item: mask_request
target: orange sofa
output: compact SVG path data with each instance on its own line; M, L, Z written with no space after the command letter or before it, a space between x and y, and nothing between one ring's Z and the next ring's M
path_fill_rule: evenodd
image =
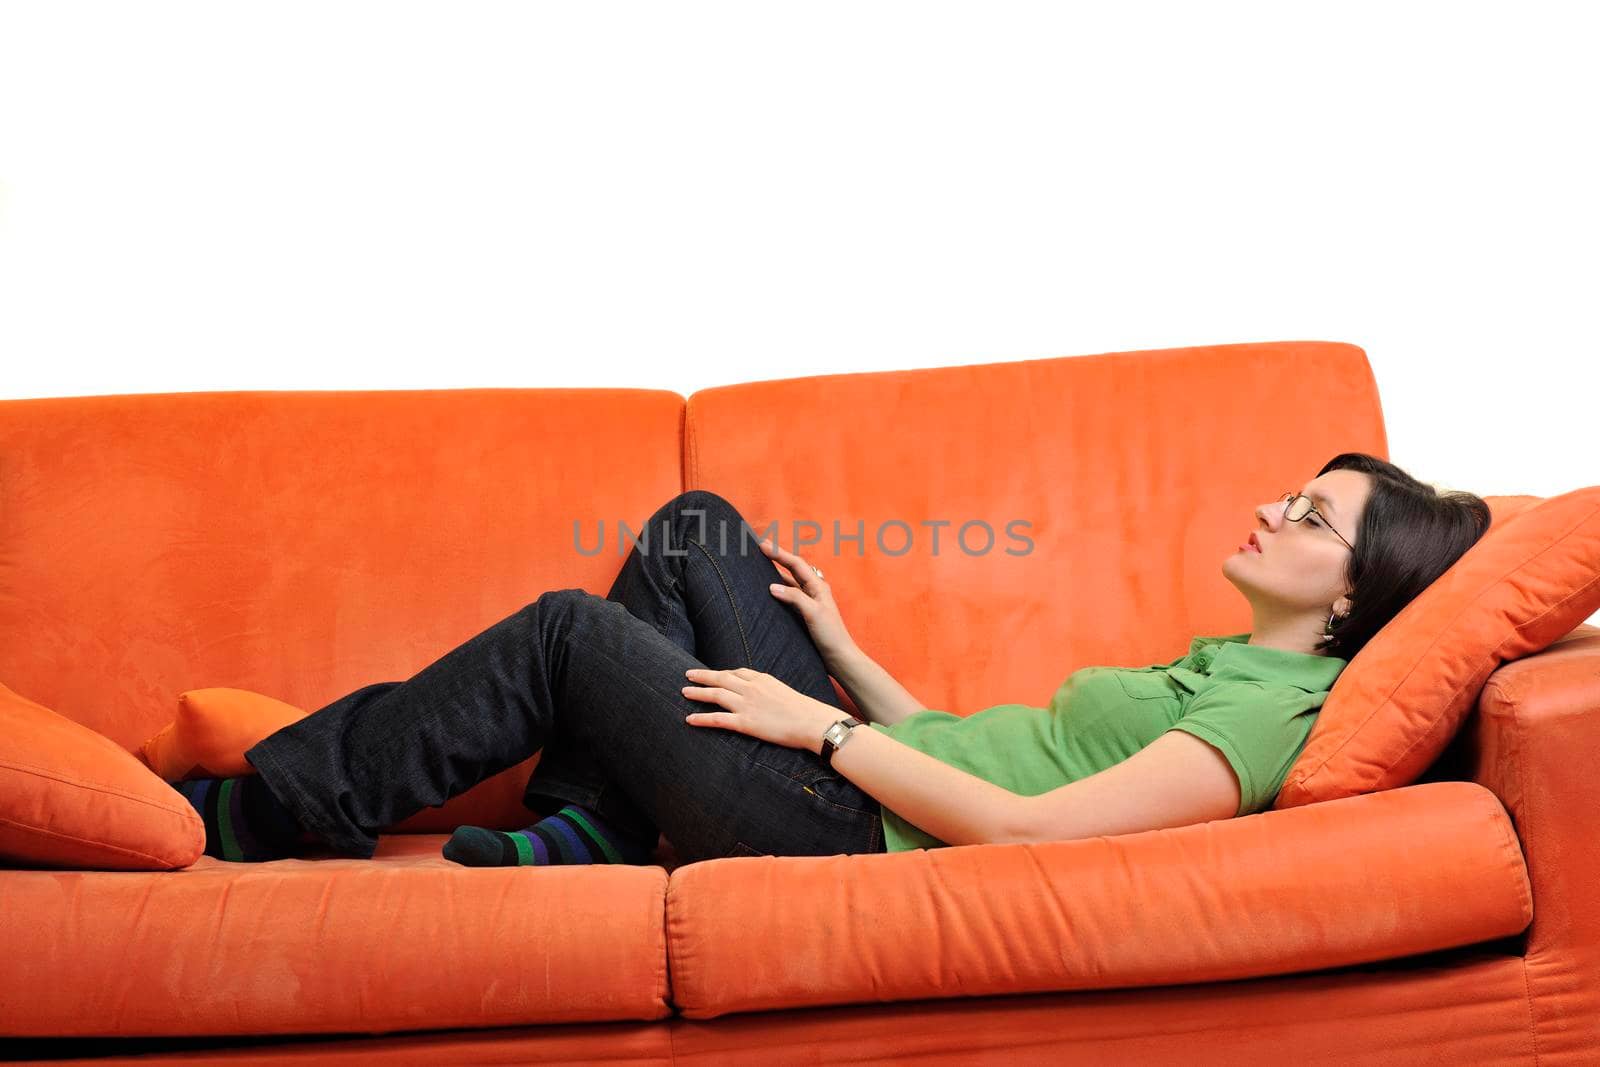
M141 1052L158 1059L380 1055L401 1060L819 1061L1024 1059L1156 1063L1595 1063L1600 1043L1600 806L1589 774L1600 754L1600 630L1585 624L1545 651L1501 667L1443 757L1414 785L1155 833L832 857L734 857L680 866L663 840L654 866L472 869L443 860L439 846L455 824L526 825L520 790L538 756L395 828L370 861L321 852L258 865L201 860L174 871L0 869L6 949L0 968L0 1037L49 1041L49 1055ZM857 640L929 706L965 713L1006 701L1041 703L1077 667L1167 662L1195 636L1248 630L1248 605L1219 572L1260 502L1343 450L1388 455L1380 400L1364 351L1348 344L1288 341L755 382L679 394L638 389L215 392L0 401L0 681L132 749L172 719L177 693L206 685L251 689L312 709L373 680L404 678L549 587L606 589L622 561L613 538L597 556L576 551L573 525L633 528L681 488L713 488L760 527L803 520ZM972 554L956 543L958 524L1028 521L1033 552ZM915 551L879 552L871 531L896 518L919 532ZM833 519L849 534L865 519L865 548L831 549ZM1284 433L1284 412L1314 412Z

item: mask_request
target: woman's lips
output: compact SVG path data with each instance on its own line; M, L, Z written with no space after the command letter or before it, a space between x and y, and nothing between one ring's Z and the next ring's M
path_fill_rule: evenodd
M1253 533L1249 540L1244 544L1240 546L1239 550L1253 553L1260 554L1260 549L1255 540L1255 536Z

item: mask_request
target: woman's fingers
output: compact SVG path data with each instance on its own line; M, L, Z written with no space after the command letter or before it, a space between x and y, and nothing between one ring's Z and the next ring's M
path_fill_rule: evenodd
M784 553L769 540L763 540L759 543L777 567L780 579L787 585L798 586L798 582L789 572L793 566L783 559Z
M743 682L757 673L747 666L726 670L703 668L691 668L686 670L686 677L694 682L712 685L736 691L742 690Z
M774 597L785 603L791 604L804 613L804 607L806 603L814 602L810 596L797 588L793 583L783 584L774 583L769 586L769 590Z
M798 555L785 549L770 539L763 539L762 543L768 552L786 565L792 567L804 561Z
M759 542L768 553L786 562L793 558L793 554L784 549L770 538L764 538Z
M738 710L745 695L745 686L757 673L750 668L741 667L730 670L720 670L704 668L691 668L686 670L685 675L692 684L681 686L681 693L690 699L719 706L730 712Z
M798 555L783 549L774 542L764 539L761 544L775 559L789 569L794 578L783 574L786 584L797 585L803 588L816 577L814 568Z

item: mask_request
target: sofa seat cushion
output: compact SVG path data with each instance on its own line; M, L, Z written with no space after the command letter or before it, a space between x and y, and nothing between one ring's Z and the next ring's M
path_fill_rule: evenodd
M1473 782L1442 781L1183 827L1042 844L988 845L821 857L742 857L688 865L672 873L667 896L667 930L674 999L687 1018L803 1006L1210 982L1298 972L1404 957L1518 934L1532 922L1532 897L1526 866L1509 818L1495 794Z
M372 859L351 859L320 851L298 858L252 864L223 862L206 855L184 870L159 872L3 870L0 883L7 919L7 965L0 969L0 1033L17 1036L120 1036L354 1033L610 1020L656 1020L670 1015L664 924L665 870L658 866L466 868L441 857L445 835L383 835Z

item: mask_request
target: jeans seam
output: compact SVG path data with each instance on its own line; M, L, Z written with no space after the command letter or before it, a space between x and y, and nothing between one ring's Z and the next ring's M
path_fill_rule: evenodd
M657 612L655 628L665 636L668 632L666 623L669 607L675 591L679 586L678 576L670 573L667 587L663 595L657 599Z
M749 664L754 660L750 648L747 633L737 599L732 590L731 586L715 558L702 543L690 539L690 543L699 548L717 576L729 601L738 629L744 654L745 663Z
M688 543L699 549L718 577L733 613L741 640L746 665L753 662L753 655L750 649L747 630L742 615L737 597L716 557L703 542L688 538ZM831 773L825 768L821 768L821 773L803 778L798 778L782 769L765 763L757 756L750 756L751 762L786 778L793 783L801 785L816 799L834 810L854 815L874 815L873 811L856 808L834 802L811 790L810 786ZM869 800L876 803L875 799L862 790Z
M747 664L753 662L753 655L750 650L747 633L737 599L722 569L714 556L703 543L690 539L689 543L699 548L716 573L731 607L739 632L744 652L744 659ZM818 778L803 779L794 777L781 769L767 764L752 755L752 762L775 772L804 787L814 783ZM863 815L863 810L835 803L813 792L817 799L837 810ZM823 775L828 773L824 768Z

